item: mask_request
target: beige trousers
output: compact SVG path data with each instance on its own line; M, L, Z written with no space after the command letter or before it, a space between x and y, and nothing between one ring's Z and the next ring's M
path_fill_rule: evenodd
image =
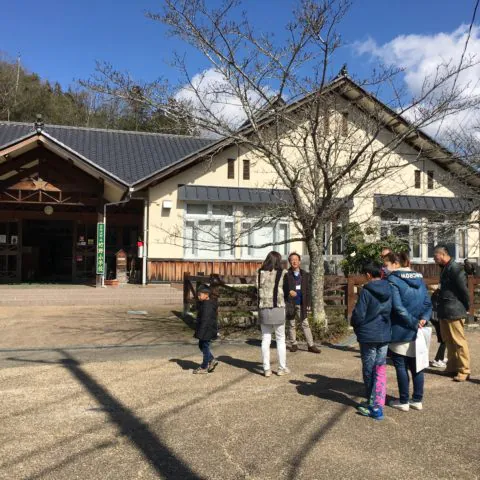
M463 374L470 374L470 357L469 350L464 330L465 319L448 320L440 319L440 325L441 335L443 340L447 346L447 356L448 358L446 371Z
M309 323L307 318L301 320L301 306L296 304L295 309L295 317L291 320L287 321L289 328L288 334L291 345L297 345L296 334L296 324L297 320L301 322L301 326L308 346L314 346L313 336L310 328Z

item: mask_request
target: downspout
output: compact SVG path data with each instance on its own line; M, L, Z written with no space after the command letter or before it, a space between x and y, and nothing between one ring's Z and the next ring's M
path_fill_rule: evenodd
M104 242L105 244L107 228L107 223L106 210L107 206L126 204L127 203L131 200L131 197L133 192L133 188L130 187L128 191L125 194L126 198L125 199L118 202L114 202L106 203L104 204L103 213L104 233L105 237ZM105 268L101 279L101 287L104 288L105 286Z

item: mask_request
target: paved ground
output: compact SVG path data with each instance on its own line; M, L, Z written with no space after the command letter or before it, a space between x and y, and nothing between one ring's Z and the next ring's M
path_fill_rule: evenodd
M133 306L133 310L126 306L99 306L94 305L86 307L45 306L33 307L0 307L0 349L60 347L86 345L153 345L168 341L193 341L191 328L180 319L182 306L172 310L161 307L138 305ZM134 313L146 311L146 315Z
M7 319L2 319L0 326L10 339L0 341L0 477L10 479L262 479L370 479L374 478L417 479L474 479L480 476L480 458L478 449L480 380L478 375L466 384L455 384L449 379L433 374L427 375L425 411L404 413L388 409L386 421L376 422L356 415L354 405L362 392L359 352L325 348L320 356L301 352L288 355L291 376L265 378L258 374L260 353L256 338L244 343L217 344L214 348L221 362L216 372L206 376L192 376L191 371L200 358L186 326L180 341L165 345L159 332L137 337L136 344L102 348L100 341L105 333L105 345L118 343L107 328L115 328L121 341L146 321L127 317L111 318L105 310L99 321L111 326L91 330L92 321L83 311L73 317L78 330L72 330L69 342L65 333L55 336L45 317L36 327L51 332L41 338L33 333L34 314L17 313L14 331L21 332L22 347L15 350ZM480 371L480 331L469 332L474 372ZM393 368L389 367L389 394L396 393ZM51 320L59 327L70 322L60 315ZM36 340L36 350L28 350L27 339ZM183 324L171 317L171 328ZM66 348L49 349L48 344ZM86 346L93 338L97 345Z

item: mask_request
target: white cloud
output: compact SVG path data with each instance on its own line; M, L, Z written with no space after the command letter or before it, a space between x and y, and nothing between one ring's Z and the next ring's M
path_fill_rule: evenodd
M242 124L248 118L243 104L247 103L252 108L259 108L265 102L259 92L249 90L247 94L247 102L243 102L240 97L236 94L232 85L224 76L222 73L214 69L208 69L201 73L195 75L191 81L191 85L186 85L175 94L175 99L189 104L193 114L200 118L214 118L218 119L231 127L236 127ZM273 95L274 91L267 91L266 95Z
M420 95L426 78L433 78L438 68L450 62L452 66L458 67L468 34L468 25L463 25L450 33L440 33L429 35L400 35L384 45L379 45L371 38L363 42L357 42L354 47L359 54L370 54L373 59L381 60L385 64L404 69L404 81L409 91L412 96ZM473 110L468 110L434 123L425 129L430 133L436 134L440 124L442 128L440 134L450 128L460 126L467 129L477 115ZM465 87L464 96L480 96L480 64L474 66L458 74L457 87ZM478 54L480 50L480 30L479 26L473 26L465 56L464 62L472 61L473 56L475 62L480 61ZM453 80L445 87L451 89Z

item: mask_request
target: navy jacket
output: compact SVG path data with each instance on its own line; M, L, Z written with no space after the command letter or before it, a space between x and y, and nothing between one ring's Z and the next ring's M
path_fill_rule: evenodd
M390 341L391 337L391 319L392 297L391 290L389 284L386 280L378 280L367 283L363 288L351 317L351 323L353 327L359 343L386 343Z
M198 301L197 324L194 337L200 340L211 340L217 338L218 334L217 315L217 304L214 300L208 299L210 300Z
M465 318L469 309L470 300L464 268L457 264L452 259L448 264L443 267L440 276L440 284L438 312L438 318L447 320Z
M421 273L410 270L396 270L387 277L392 290L392 342L408 342L416 339L418 328L418 324L421 319L429 321L432 313L432 303Z

